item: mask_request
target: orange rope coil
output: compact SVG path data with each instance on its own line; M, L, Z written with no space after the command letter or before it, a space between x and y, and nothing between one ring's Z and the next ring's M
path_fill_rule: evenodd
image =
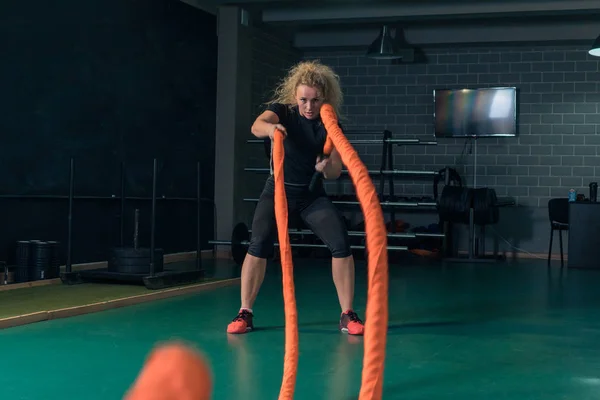
M339 127L333 106L326 104L321 108L321 116L328 135L324 148L324 154L330 154L334 147L338 150L355 186L358 200L364 213L366 240L368 252L368 295L365 324L363 370L359 400L378 400L382 398L384 369L388 319L388 274L387 235L381 206L373 183L364 164ZM169 344L156 349L146 363L136 382L126 396L125 400L209 400L212 393L212 381L209 368L200 355L182 345ZM298 359L298 328L293 271L293 263L288 230L288 207L285 192L283 166L284 157L283 134L278 130L274 136L273 159L275 186L275 213L280 247L283 281L283 291L285 306L285 353L282 383L279 396L280 400L293 400L296 383Z

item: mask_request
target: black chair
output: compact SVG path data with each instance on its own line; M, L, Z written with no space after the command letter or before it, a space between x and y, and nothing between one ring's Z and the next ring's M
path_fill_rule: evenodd
M562 231L567 231L569 228L569 202L567 198L554 198L549 200L548 205L548 209L551 228L550 242L549 246L548 261L548 266L550 266L554 231L559 230L560 253L561 259L561 268L564 264Z

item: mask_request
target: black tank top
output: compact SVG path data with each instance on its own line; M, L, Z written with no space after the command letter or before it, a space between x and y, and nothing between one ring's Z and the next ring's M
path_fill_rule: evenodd
M299 113L297 105L291 107L278 103L269 105L267 109L278 115L280 123L286 128L287 136L284 141L284 148L285 152L284 163L284 179L286 184L293 185L308 185L315 171L315 167L317 156L323 152L323 148L325 144L327 133L320 117L311 121L303 116ZM272 150L271 153L271 174L273 174L273 167Z

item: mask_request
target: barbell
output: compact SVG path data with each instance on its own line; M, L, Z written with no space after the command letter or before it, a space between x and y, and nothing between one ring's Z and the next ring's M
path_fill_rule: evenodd
M386 201L379 202L382 208L398 207L407 208L436 208L441 222L448 222L465 224L469 224L470 214L470 209L473 208L474 220L474 224L479 225L485 225L496 224L499 219L499 212L498 207L505 205L511 205L515 203L511 202L502 203L498 201L495 189L486 187L473 189L461 186L445 185L441 195L439 201L408 202ZM359 201L341 200L332 200L332 204L349 206L352 205L360 205ZM259 198L244 198L243 201L248 202L258 202Z
M427 145L434 146L439 143L436 141L423 141L419 139L360 139L356 140L349 140L350 144L378 144L385 143L403 145ZM269 147L269 154L270 152L270 138L264 139L251 139L247 140L247 143L252 144L263 144L265 148L265 152ZM346 133L350 134L353 132L348 132Z
M380 140L374 139L359 139L350 141L351 144L379 144L384 142L389 144L406 145L437 145L437 142L433 141L422 141L419 139L384 139ZM252 143L263 144L265 155L269 160L271 157L271 141L268 137L264 139L251 139L247 140L247 143Z
M392 175L415 176L434 176L440 174L436 171L420 170L368 170L368 175ZM243 171L249 172L266 173L270 173L270 168L249 167L245 167ZM347 175L349 172L346 170L342 170L341 174Z
M412 239L422 237L432 237L443 238L445 234L441 233L388 233L387 236L389 238L403 238ZM315 234L310 230L290 230L287 232L291 235L310 235ZM364 237L366 232L357 231L348 231L348 236L360 237ZM250 234L253 231L249 230Z
M241 265L245 258L250 241L250 231L245 223L239 223L234 227L230 241L220 240L212 240L207 242L212 245L227 245L231 246L231 250L232 256L237 265ZM436 237L443 237L443 234L414 233L416 234L388 234L389 237L405 237L407 238L423 236ZM291 247L304 248L327 248L327 245L323 244L297 243L291 243ZM407 251L410 249L406 246L387 246L387 251ZM289 234L312 234L310 230L298 231L290 230ZM367 246L361 245L350 245L351 249L360 249L365 250ZM352 236L364 236L364 233L360 234L362 232L352 231ZM279 246L278 242L273 245Z
M432 208L437 206L437 203L429 201L430 202L397 202L383 201L379 203L383 208L392 207L432 207ZM333 204L344 205L360 205L359 201L333 200L332 201ZM244 198L243 201L248 202L257 202L260 200L257 198Z

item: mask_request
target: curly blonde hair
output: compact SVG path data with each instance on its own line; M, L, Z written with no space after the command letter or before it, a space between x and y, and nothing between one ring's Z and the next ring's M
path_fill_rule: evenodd
M283 78L274 91L274 98L266 104L280 103L290 106L296 105L296 90L298 86L303 85L315 88L318 90L323 98L324 103L330 104L334 109L338 117L341 118L341 106L343 102L343 96L338 75L328 66L321 64L319 60L311 60L298 63L288 70L287 75Z

